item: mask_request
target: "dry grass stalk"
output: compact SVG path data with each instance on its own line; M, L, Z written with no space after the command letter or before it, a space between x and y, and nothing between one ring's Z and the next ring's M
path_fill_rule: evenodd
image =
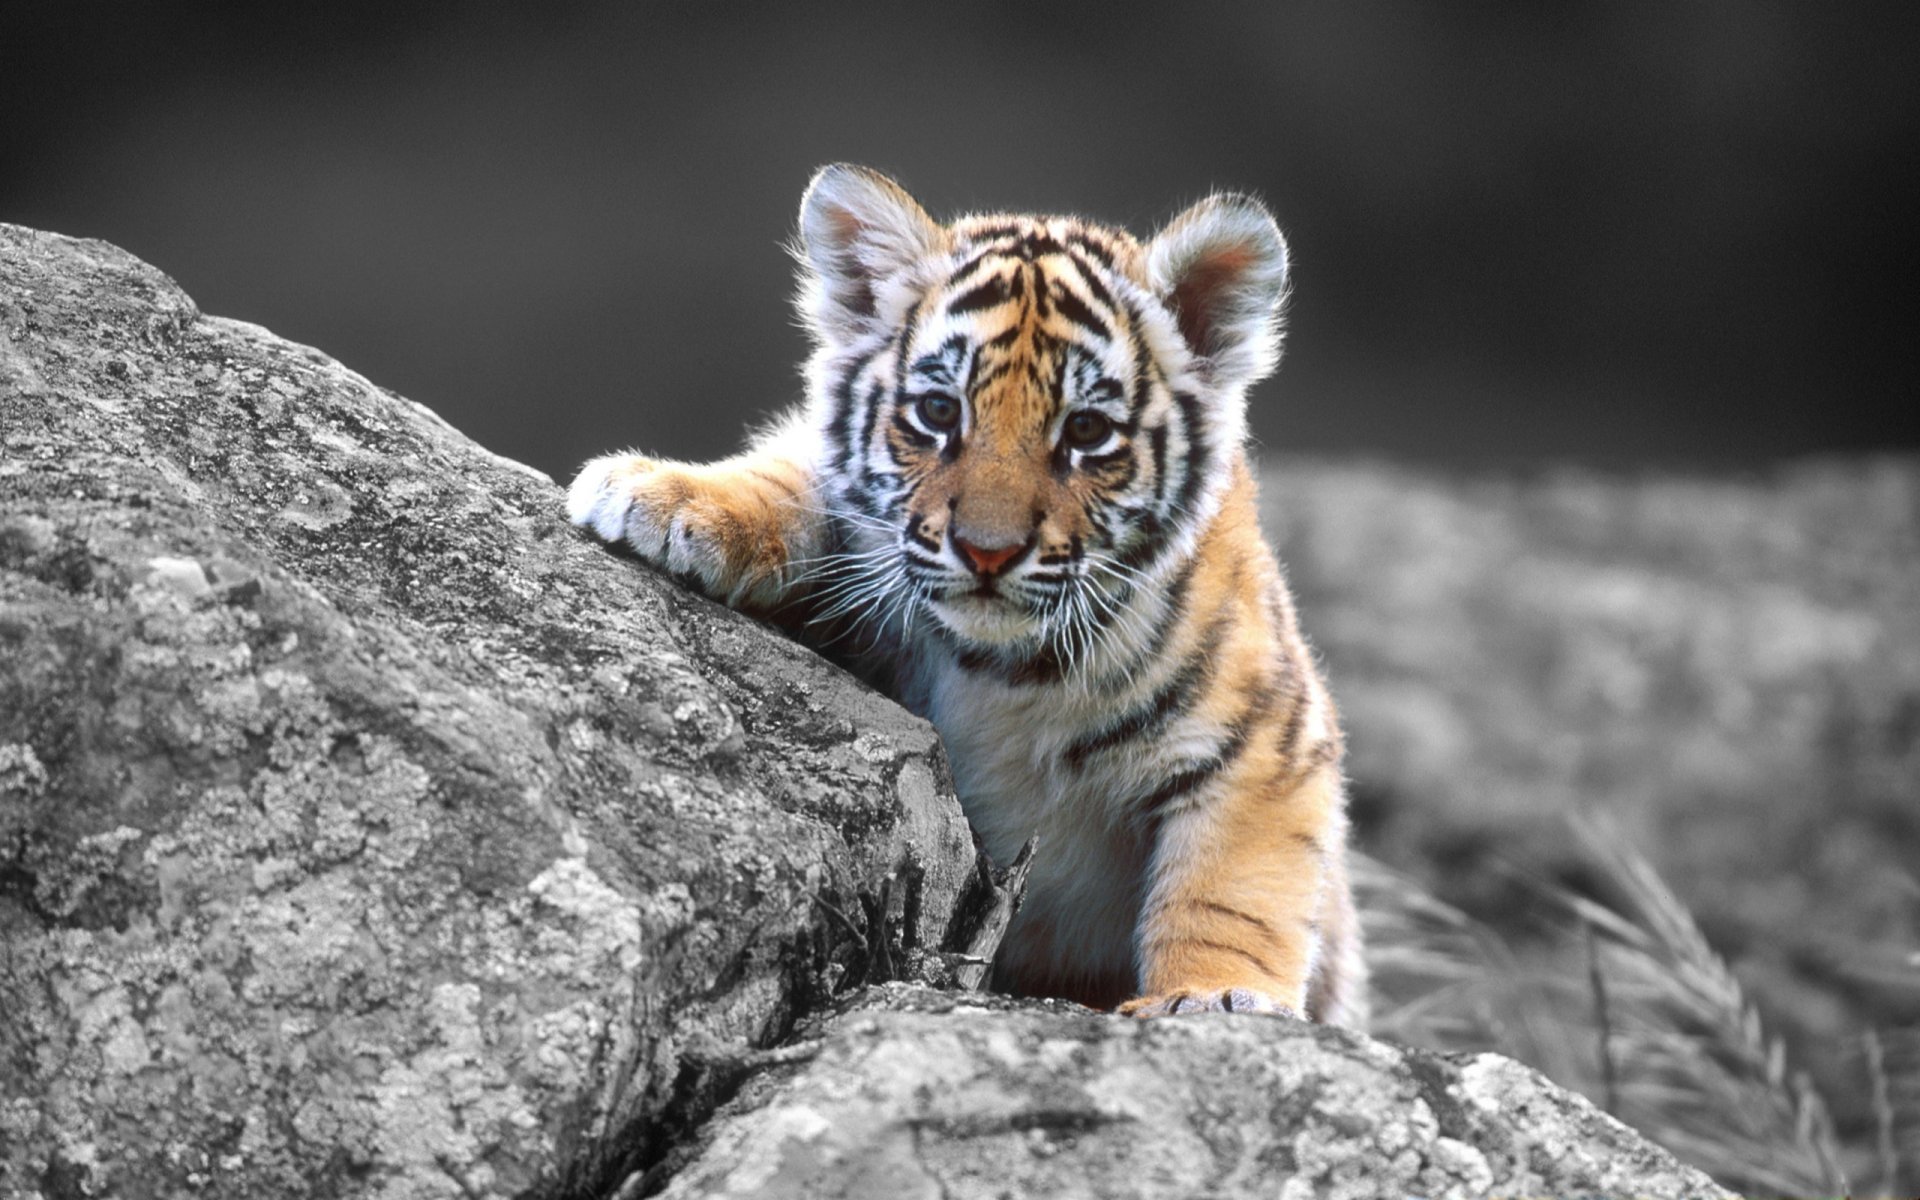
M1873 1036L1883 1052L1883 1072L1887 1093L1884 1119L1890 1126L1896 1170L1888 1195L1909 1196L1920 1194L1920 1027L1877 1031Z
M1582 842L1621 901L1621 911L1563 891L1561 899L1597 939L1612 1028L1609 1041L1617 1062L1620 1116L1739 1192L1785 1195L1845 1194L1849 1191L1827 1107L1803 1074L1789 1070L1784 1044L1768 1036L1735 975L1708 942L1684 906L1646 860L1620 836L1593 823L1580 824Z
M1585 1073L1548 998L1554 982L1523 966L1496 931L1430 894L1416 881L1364 856L1356 855L1350 871L1366 939L1374 1006L1371 1031L1377 1036L1421 1046L1460 1052L1494 1051L1522 1060L1558 1080Z
M1896 1120L1892 1104L1883 1048L1876 1030L1867 1029L1862 1038L1862 1047L1871 1088L1872 1105L1875 1117L1875 1149L1881 1184L1880 1195L1893 1196L1899 1175L1899 1158L1895 1143Z
M1739 981L1650 863L1617 833L1590 822L1579 830L1611 903L1536 882L1559 910L1573 917L1549 946L1528 948L1528 967L1497 932L1381 864L1361 859L1354 874L1375 984L1375 1034L1448 1051L1497 1051L1528 1063L1588 1097L1733 1189L1749 1195L1841 1195L1849 1192L1838 1142L1825 1102L1804 1074L1792 1069L1784 1043L1769 1035ZM1872 1163L1882 1195L1911 1195L1920 1172L1920 1029L1897 1029L1872 1035L1874 1061L1862 1065L1862 1088L1873 1088L1878 1125L1871 1144L1856 1147L1856 1164Z

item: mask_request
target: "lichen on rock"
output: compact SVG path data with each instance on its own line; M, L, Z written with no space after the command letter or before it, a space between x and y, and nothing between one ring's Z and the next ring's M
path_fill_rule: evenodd
M245 324L204 317L166 277L110 246L0 228L0 911L0 1195L549 1195L614 1177L656 1152L646 1141L682 1070L678 1045L709 1036L751 1044L776 1038L861 951L822 905L850 913L908 869L925 895L918 926L891 931L903 945L932 950L975 858L931 730L811 655L592 546L566 526L552 483L479 448L435 418L314 352Z
M1415 1051L1296 1021L1217 1014L1144 1022L892 984L872 989L809 1032L804 1050L756 1075L704 1131L700 1147L662 1193L668 1198L804 1197L968 1199L1013 1195L1098 1200L1195 1196L1319 1197L1549 1195L1725 1196L1723 1192L1611 1118L1508 1059Z

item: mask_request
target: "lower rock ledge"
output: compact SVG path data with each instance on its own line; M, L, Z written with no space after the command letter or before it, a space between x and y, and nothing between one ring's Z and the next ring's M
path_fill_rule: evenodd
M1442 1055L1287 1020L1221 1014L1135 1022L1061 1005L886 985L870 991L819 1029L815 1043L778 1056L717 1114L662 1194L668 1197L833 1197L854 1200L963 1200L1002 1196L1099 1197L1606 1195L1720 1197L1730 1195L1587 1102L1515 1062L1491 1055Z

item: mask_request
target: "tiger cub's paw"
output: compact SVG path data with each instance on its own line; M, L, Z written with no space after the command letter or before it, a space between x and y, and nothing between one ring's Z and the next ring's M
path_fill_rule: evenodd
M1300 1014L1292 1007L1264 993L1245 988L1180 991L1139 997L1124 1003L1115 1011L1122 1015L1137 1017L1150 1017L1207 1012L1237 1012L1256 1013L1300 1019Z
M774 531L758 531L742 508L740 489L728 487L726 473L700 466L658 461L635 455L608 455L587 462L568 490L567 507L570 520L606 541L626 546L645 560L673 574L690 579L714 597L735 605L770 601L785 554Z

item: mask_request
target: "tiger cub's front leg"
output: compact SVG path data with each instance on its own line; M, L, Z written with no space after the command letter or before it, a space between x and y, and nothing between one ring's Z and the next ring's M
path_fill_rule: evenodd
M623 544L657 567L693 581L716 600L746 611L768 612L780 606L825 543L825 524L814 499L814 474L809 464L772 450L751 452L710 464L691 464L630 455L606 455L586 463L568 491L570 519L608 542Z
M1309 1010L1309 989L1320 953L1329 855L1340 849L1326 843L1339 818L1341 787L1336 770L1323 766L1275 792L1262 788L1230 789L1215 802L1169 814L1159 829L1148 895L1136 936L1142 995L1120 1006L1123 1014L1150 1016L1211 1010L1263 1012L1323 1021L1325 1014Z

